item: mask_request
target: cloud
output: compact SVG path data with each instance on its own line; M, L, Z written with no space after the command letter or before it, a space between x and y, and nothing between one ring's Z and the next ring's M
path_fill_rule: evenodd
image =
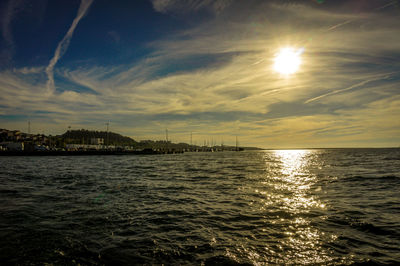
M110 120L114 130L124 134L142 138L161 138L166 126L175 140L187 140L189 131L196 131L196 141L201 144L205 138L224 138L227 145L237 133L242 144L269 147L308 147L361 145L367 143L387 146L399 139L399 125L388 121L400 115L400 111L396 106L398 102L400 76L398 72L400 49L397 45L400 41L399 24L395 17L383 15L378 12L362 15L317 8L301 4L281 4L275 2L254 7L245 7L238 9L245 14L252 10L253 16L237 17L237 7L232 6L222 18L217 16L197 26L154 41L147 46L153 51L142 59L129 64L108 66L88 65L72 68L61 68L54 71L54 66L62 55L61 47L50 73L79 86L90 88L85 92L73 91L67 86L62 93L43 98L43 92L48 79L42 79L36 69L23 68L2 73L0 86L1 100L6 106L0 112L19 114L42 111L41 118L60 124L61 129L67 123L79 127L102 127L105 121ZM285 78L272 71L273 54L283 46L304 47L303 62L300 71L289 78ZM172 1L154 3L161 13L188 8L193 11L205 8L205 2L194 1L192 6L180 7L180 3ZM355 21L327 31L331 27L354 19ZM380 139L384 132L388 132L386 143ZM61 41L59 47L65 46Z
M2 36L5 42L0 53L0 66L9 64L11 61L15 50L14 45L14 38L12 33L11 24L15 17L21 10L25 1L23 0L9 0L4 6L3 12L1 14L1 28Z
M151 0L154 9L158 12L164 13L173 12L177 12L181 13L198 11L202 9L207 9L216 13L219 13L231 4L232 0L190 0L186 1L172 0Z
M38 74L44 71L44 67L40 66L38 67L29 67L15 68L14 67L13 72L18 73L25 74Z
M110 31L108 32L107 33L107 34L111 39L114 43L119 44L121 39L120 35L115 31Z
M338 110L353 110L356 98L363 98L365 105L380 99L378 95L370 92L373 88L363 91L357 91L357 95L348 94L359 88L380 81L384 83L376 86L376 91L386 92L388 97L394 93L388 86L396 84L396 80L390 80L389 73L393 79L399 76L391 71L383 71L388 63L396 64L395 58L386 57L385 52L388 45L380 41L383 37L396 39L398 29L394 27L390 19L379 16L370 16L369 19L378 20L381 25L377 28L366 29L362 32L354 25L343 26L340 31L332 30L326 33L320 33L328 28L324 21L330 21L330 25L337 25L349 19L353 15L328 12L301 5L281 6L274 4L258 11L266 14L280 12L283 17L286 13L290 18L294 10L302 9L303 13L297 15L303 24L307 26L308 32L297 31L304 25L296 23L296 27L291 30L287 30L288 20L282 25L277 23L273 31L268 27L254 27L251 19L239 24L228 19L223 24L217 19L166 39L153 42L151 46L156 51L145 59L125 68L89 68L63 72L70 80L89 87L98 92L102 107L116 114L134 117L145 116L150 126L151 122L174 121L174 125L179 121L202 123L202 119L216 126L211 128L206 126L207 130L216 132L224 116L228 120L229 114L242 112L242 116L234 117L249 129L254 121L265 119L266 124L281 121L276 128L283 127L296 120L303 121L305 125L298 123L298 131L304 130L314 120L317 126L309 128L335 128L332 123L320 124L316 122L321 114L325 115L324 121L341 121L332 117L339 116ZM289 79L282 78L271 70L271 62L275 51L280 45L305 45L304 64L299 72ZM185 58L192 58L195 54L198 58L210 56L219 59L220 64L215 64L211 61L204 63L202 68L191 69L190 63L185 66ZM183 71L174 71L171 66L174 60L181 62ZM327 98L341 95L340 104ZM260 129L263 134L271 134L266 125ZM157 76L157 73L166 66L169 71ZM314 103L307 108L304 103ZM285 108L283 103L294 108ZM315 37L309 42L310 35Z
M33 25L37 25L41 23L44 12L46 5L46 0L11 0L7 1L3 1L3 3L0 3L0 28L1 36L3 41L0 44L0 68L4 69L12 67L13 63L13 58L15 54L17 47L15 41L15 37L13 33L13 23L19 20L20 17L23 17L32 19L30 25L27 27L32 27Z
M306 101L305 102L306 104L314 101L319 100L325 97L340 93L346 92L353 89L363 86L374 81L377 81L385 79L389 79L391 76L391 75L399 73L400 72L390 73L381 74L375 77L371 78L367 80L362 81L356 84L350 86L346 88L341 89L332 91L328 93L323 94L319 96L309 99Z
M54 78L54 68L58 61L66 52L76 27L81 19L84 17L93 1L94 0L81 0L81 2L77 15L73 21L72 24L66 34L63 38L59 43L53 56L49 63L49 64L46 68L46 72L48 79L46 86L49 93L53 93L55 89Z
M2 35L3 38L9 46L13 45L13 38L11 28L11 23L23 2L22 0L12 1L10 0L6 5L2 13L1 25Z

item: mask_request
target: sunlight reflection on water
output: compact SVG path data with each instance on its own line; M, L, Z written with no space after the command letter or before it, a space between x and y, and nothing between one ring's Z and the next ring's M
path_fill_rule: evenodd
M278 263L322 263L330 261L329 253L323 248L321 239L326 239L325 234L312 225L312 221L310 217L310 213L314 213L324 209L326 205L315 195L313 195L312 187L316 181L316 176L310 173L310 167L318 161L314 160L317 151L307 150L277 150L266 154L267 159L266 164L273 162L273 169L267 164L267 181L262 183L267 186L272 186L272 191L259 191L268 199L264 202L271 213L278 213L285 214L270 222L277 226L279 226L284 235L278 248L280 252L281 261L275 261Z
M67 265L74 261L82 265L156 265L161 264L194 265L215 265L322 264L368 264L397 265L400 260L399 238L400 234L398 186L400 186L400 149L340 149L324 150L320 149L307 151L255 151L211 153L193 153L156 156L135 156L39 157L1 158L0 175L3 181L0 187L0 196L3 203L0 233L4 236L0 251L0 260L6 265L40 265L44 264Z
M281 181L274 188L291 192L288 197L283 198L283 208L296 212L307 212L314 208L324 208L325 204L321 203L315 196L311 195L310 190L316 181L316 176L311 174L309 170L313 161L314 151L310 150L279 150L274 153L281 163L280 166L280 175L275 177L275 179Z

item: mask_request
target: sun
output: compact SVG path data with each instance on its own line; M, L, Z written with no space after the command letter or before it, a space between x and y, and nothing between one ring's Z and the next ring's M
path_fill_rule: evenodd
M303 48L295 50L297 49L287 47L280 49L280 50L276 55L274 59L274 70L284 75L289 75L294 73L297 72L301 64L301 53L303 52Z

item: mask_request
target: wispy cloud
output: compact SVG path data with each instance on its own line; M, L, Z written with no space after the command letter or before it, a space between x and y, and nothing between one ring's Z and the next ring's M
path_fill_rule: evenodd
M151 0L153 6L156 11L164 13L169 12L188 12L197 11L206 8L213 11L217 13L221 11L231 4L232 0L189 0L185 1L173 0Z
M81 0L81 3L77 15L73 21L72 24L66 34L63 38L59 43L53 56L49 63L49 64L46 68L46 72L48 79L46 86L49 93L53 93L55 89L54 78L54 68L59 60L66 52L70 43L72 36L80 20L84 17L93 1L94 0Z
M309 99L306 101L305 102L306 104L311 102L319 100L325 97L340 93L346 92L353 89L361 87L365 85L374 81L385 80L383 79L388 79L392 76L391 75L399 73L400 72L393 72L391 73L381 74L375 77L373 77L367 80L365 80L350 86L346 88L335 90L328 93L323 94L313 98Z
M33 25L38 25L41 23L44 12L46 5L46 0L11 0L7 1L0 2L0 30L1 34L0 49L0 68L4 69L9 68L13 66L15 62L13 61L15 54L17 52L17 43L15 43L15 39L18 38L13 31L13 26L15 26L21 17L33 18Z
M135 117L146 117L148 125L140 124L149 132L153 122L175 125L178 132L185 127L178 128L177 118L188 127L193 122L201 124L203 119L214 126L206 126L207 130L219 133L222 123L217 121L223 118L228 120L228 113L243 112L232 117L244 128L255 127L254 122L262 117L266 118L264 126L258 128L259 132L251 132L252 137L258 134L274 135L268 128L272 123L276 123L281 135L286 125L288 131L295 135L309 125L310 132L321 127L334 129L334 123L319 123L317 113L326 113L324 121L339 121L337 110L353 109L354 96L345 98L340 105L330 106L329 101L306 108L304 105L330 96L348 93L367 84L386 79L386 85L375 89L389 92L387 84L397 83L389 77L397 77L395 72L381 72L387 62L381 60L380 53L386 51L386 44L380 41L389 32L396 33L397 29L392 27L390 21L386 27L384 36L381 29L373 28L367 34L360 32L354 25L342 29L339 34L333 31L320 36L324 21L329 20L331 25L337 25L350 18L349 14L332 13L303 6L290 6L286 8L275 4L267 7L276 8L283 14L300 8L306 13L299 15L306 25L313 24L308 35L292 30L278 36L279 30L270 31L262 26L254 28L251 20L239 24L226 21L221 25L218 19L183 33L184 39L180 35L172 36L167 40L159 40L150 44L156 51L146 59L130 67L116 71L108 68L79 69L63 73L70 79L80 84L87 86L100 93L99 100L105 103L101 106L117 114ZM271 70L271 64L274 53L281 45L300 45L312 35L319 36L308 42L304 55L304 64L300 72L289 79L283 79ZM175 72L171 68L171 61L178 58L182 63L185 58L195 55L204 56L212 54L213 57L226 56L226 60L218 60L223 64L206 64L200 69L191 69ZM276 108L285 108L277 102L295 106L285 112L277 112ZM169 66L170 71L160 76L155 73L165 66ZM297 128L289 127L289 121L300 121ZM365 101L365 105L380 99L372 96ZM227 121L224 125L234 126L236 122ZM308 110L303 116L301 110ZM374 67L364 67L373 63ZM227 127L225 135L231 130ZM307 137L312 137L312 133L308 133ZM380 17L381 23L386 19ZM354 80L353 85L347 85Z
M110 31L108 32L107 33L107 34L111 39L114 43L119 44L121 39L121 36L115 31Z
M44 67L40 66L38 67L29 67L15 68L14 67L13 72L18 73L25 74L38 74L44 71Z
M217 16L197 26L153 42L147 45L152 51L143 59L124 65L87 65L74 68L53 69L65 51L77 24L91 3L84 9L81 4L80 12L64 39L60 43L43 79L37 69L22 68L1 73L0 98L4 106L0 108L0 112L19 114L41 111L41 119L58 124L65 130L67 123L77 127L102 127L107 119L112 122L113 130L139 138L161 138L159 132L168 127L175 140L187 141L189 131L196 131L196 142L201 143L207 138L223 139L227 145L233 134L239 135L242 143L267 147L286 147L349 146L352 142L360 145L367 142L391 146L400 135L400 125L388 121L400 115L398 57L400 50L399 22L395 18L379 13L356 15L345 12L336 12L300 4L280 4L277 0L272 4L264 3L258 8L242 8L234 7L222 18ZM272 70L274 53L282 46L304 47L303 62L300 71L289 78L281 77ZM67 88L61 93L43 97L43 90L52 79L50 86L54 91L54 74L74 85L89 88L86 92ZM161 12L179 8L182 2L174 1L153 1L154 8ZM199 10L212 2L188 1L192 10ZM389 132L391 140L384 143L377 140L385 132ZM328 31L327 29L354 19L362 22L349 23ZM237 18L238 12L252 13L253 16Z
M2 36L5 42L0 53L0 62L1 60L0 66L5 64L9 64L11 60L14 53L14 39L11 26L12 22L16 15L21 9L25 0L9 0L5 6L1 15L1 28Z

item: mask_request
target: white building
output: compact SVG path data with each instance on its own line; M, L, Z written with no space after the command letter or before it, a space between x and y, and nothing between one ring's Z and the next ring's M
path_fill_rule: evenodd
M104 145L104 139L102 138L91 138L90 143L93 145Z

